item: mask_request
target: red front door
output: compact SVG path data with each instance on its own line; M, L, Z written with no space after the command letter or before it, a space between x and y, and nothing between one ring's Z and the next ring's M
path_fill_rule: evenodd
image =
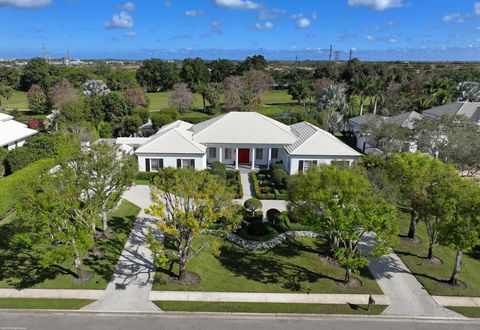
M239 152L238 159L239 164L249 164L250 162L250 149L239 149L238 152Z

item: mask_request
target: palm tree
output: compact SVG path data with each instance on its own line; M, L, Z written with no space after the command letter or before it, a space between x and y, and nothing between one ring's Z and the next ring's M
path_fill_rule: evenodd
M387 86L385 81L383 81L380 77L376 77L372 79L371 78L371 82L369 90L370 95L373 96L374 100L374 109L373 113L375 114L377 113L378 103L383 100L384 93L386 90Z
M348 111L348 105L345 88L343 85L337 84L336 85L332 85L326 88L320 96L319 99L318 105L321 110L326 110L327 112L328 123L326 128L332 133L335 129L333 121L329 119L337 118L336 113L340 114L343 118L347 118L349 114Z
M363 75L358 75L353 78L353 79L351 83L352 91L354 94L358 95L358 96L360 100L360 116L363 115L364 105L366 100L369 95L369 92L371 83L371 79L370 79Z

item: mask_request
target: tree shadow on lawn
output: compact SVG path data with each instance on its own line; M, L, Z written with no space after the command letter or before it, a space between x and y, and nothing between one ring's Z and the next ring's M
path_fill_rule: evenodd
M339 280L330 276L314 272L304 267L298 265L291 262L279 260L271 256L248 253L242 251L234 247L226 246L222 246L218 259L224 268L240 276L255 281L266 284L280 284L282 288L293 291L304 292L310 291L305 284L309 283L313 283L321 279L327 279L335 282L339 282Z

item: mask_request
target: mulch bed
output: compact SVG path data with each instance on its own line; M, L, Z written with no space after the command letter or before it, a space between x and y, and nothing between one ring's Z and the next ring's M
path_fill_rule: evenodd
M362 281L354 277L351 277L351 279L349 283L345 283L342 278L342 280L338 280L335 284L339 287L345 288L356 289L362 287Z
M455 285L450 284L448 280L443 280L445 281L441 281L437 282L437 285L443 288L447 288L454 289L462 290L467 288L467 285L463 281L457 280L457 284Z
M85 283L93 279L94 275L94 273L90 271L84 271L83 274L82 278L74 277L72 279L74 283L79 284Z
M419 264L420 266L427 265L432 265L439 266L443 265L443 261L439 258L437 257L433 257L433 259L429 259L425 257L421 257L423 258L420 258L420 262Z
M201 279L196 273L191 272L187 272L186 275L185 279L181 281L176 277L169 277L169 283L176 285L183 286L191 286L200 283Z

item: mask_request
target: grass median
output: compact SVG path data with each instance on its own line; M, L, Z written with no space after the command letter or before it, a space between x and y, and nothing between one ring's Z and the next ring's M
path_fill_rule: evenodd
M73 310L77 310L82 308L94 302L96 300L82 299L62 299L40 298L0 298L0 309L50 309Z

